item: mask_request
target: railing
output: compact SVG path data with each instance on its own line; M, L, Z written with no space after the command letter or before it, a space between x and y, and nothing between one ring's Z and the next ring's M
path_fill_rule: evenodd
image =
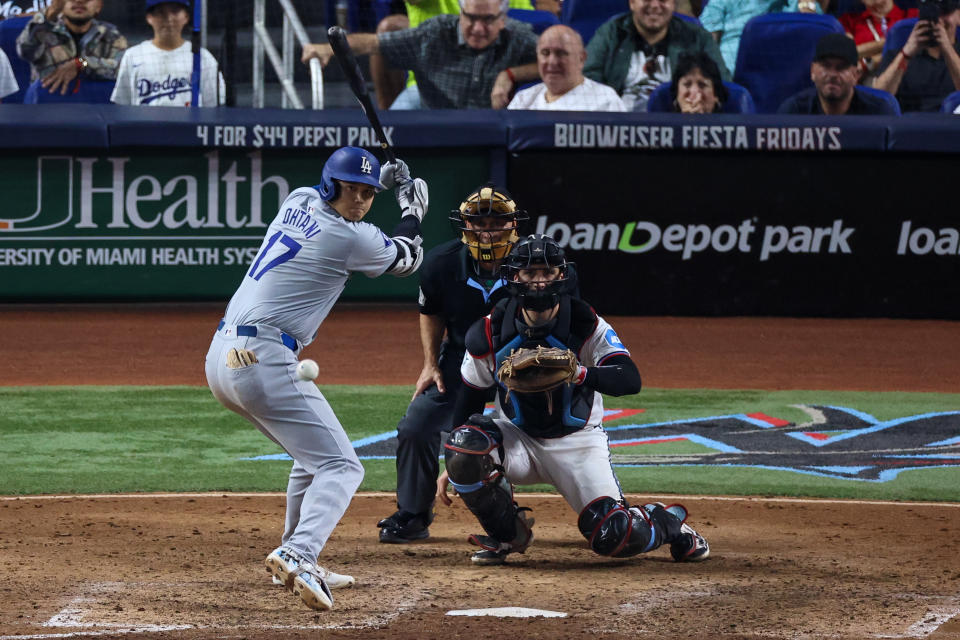
M304 105L297 92L293 82L294 66L296 62L294 36L302 47L309 44L310 40L290 0L277 0L284 12L282 35L282 56L275 46L266 28L266 0L254 0L253 33L253 63L252 70L253 92L253 107L264 108L264 54L268 58L279 79L283 93L281 107L303 109ZM322 68L319 61L314 58L310 63L312 109L323 109L323 89Z

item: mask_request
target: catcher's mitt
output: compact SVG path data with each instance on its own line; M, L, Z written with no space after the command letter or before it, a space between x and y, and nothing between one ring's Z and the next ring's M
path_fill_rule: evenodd
M535 349L522 349L513 351L504 360L497 372L498 379L508 390L521 393L542 392L553 390L563 384L573 383L577 380L580 368L576 355L570 349L550 348L539 346Z

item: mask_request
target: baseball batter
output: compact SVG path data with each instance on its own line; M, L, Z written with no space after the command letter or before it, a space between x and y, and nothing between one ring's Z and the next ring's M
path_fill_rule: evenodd
M619 397L640 392L641 377L629 353L611 326L586 303L567 294L563 286L569 266L561 248L549 235L531 235L516 244L502 267L511 295L497 304L491 314L472 325L466 336L467 353L461 367L463 382L454 412L454 427L444 447L448 479L486 532L469 537L481 549L472 555L472 562L483 565L502 564L509 553L523 553L533 540L532 519L513 501L512 484L551 483L578 514L578 527L596 554L620 557L632 556L668 544L675 561L698 561L707 559L710 549L705 539L684 522L687 510L680 505L647 504L641 507L627 505L612 467L606 433L602 427L603 406L601 393ZM570 349L578 358L568 382L548 391L520 392L496 374L512 351L539 347ZM482 415L487 390L497 388L496 412L492 418ZM446 478L440 478L438 492L446 502Z
M268 229L259 251L229 303L211 343L206 359L206 378L214 396L225 406L248 420L294 459L287 487L286 523L280 546L266 557L267 570L312 609L330 609L334 601L329 588L352 584L353 578L327 572L316 561L365 474L344 430L315 383L297 375L298 355L315 337L319 327L342 292L352 272L374 277L387 273L398 277L414 274L422 260L421 221L428 207L427 185L422 179L411 179L403 161L381 167L373 154L355 146L337 149L324 165L319 186L298 188L288 195ZM395 186L402 215L390 238L364 219L378 191Z
M380 542L403 543L427 538L433 515L433 503L439 467L441 432L449 430L455 397L461 381L459 368L464 354L465 334L472 323L490 312L496 302L507 296L506 284L497 271L518 237L518 227L527 217L507 191L492 184L486 184L469 194L449 218L458 236L428 252L420 273L419 326L424 361L410 405L398 424L397 479L397 512L378 523Z
M153 39L129 48L121 60L111 101L123 105L168 106L190 106L192 94L193 54L192 45L183 38L183 30L190 21L190 5L188 0L146 0L146 19L155 33ZM217 106L224 103L225 85L216 60L207 49L201 48L201 71L199 106Z

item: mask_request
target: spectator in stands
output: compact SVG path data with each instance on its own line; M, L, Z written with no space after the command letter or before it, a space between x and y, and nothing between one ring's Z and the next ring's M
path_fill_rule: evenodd
M630 12L613 18L601 25L587 46L587 60L584 73L587 77L612 87L622 98L628 110L645 111L650 94L662 83L670 80L681 54L702 52L714 59L720 69L724 80L730 80L730 75L724 63L716 42L702 27L674 16L675 0L629 0Z
M414 74L405 70L389 69L381 54L371 54L370 59L370 73L374 86L379 109L419 109L421 105ZM460 10L458 0L408 0L404 3L407 14L395 13L387 16L377 26L377 34L417 27L424 21L435 16L443 14L458 15ZM509 0L509 9L532 10L531 0ZM537 9L554 9L559 16L559 5L556 0L538 0Z
M356 55L381 54L389 67L399 69L410 69L416 74L422 105L427 108L505 108L509 102L511 93L518 84L537 79L536 50L537 39L529 25L506 17L509 0L460 0L460 16L440 15L425 21L418 28L380 34L358 33L347 35L348 42ZM331 45L324 43L305 45L302 56L303 63L317 57L325 66L333 56Z
M902 49L896 52L890 51L882 57L879 74L874 83L874 87L885 90L896 95L903 111L938 111L944 98L952 92L960 89L960 47L957 42L956 32L960 22L960 3L956 0L934 0L939 13L939 20L918 20Z
M120 60L128 46L126 39L114 25L95 19L102 9L102 0L53 0L44 13L37 12L17 39L17 50L21 58L31 63L33 79L42 78L42 84L48 91L66 94L70 83L77 78L91 78L103 80L114 80Z
M9 59L4 51L0 49L0 103L4 97L19 91L19 86L10 64Z
M777 111L782 114L831 115L897 115L892 106L882 99L861 89L856 86L861 72L858 63L858 53L854 41L845 34L833 33L823 36L817 43L811 69L811 78L815 86L800 92L786 100Z
M894 4L893 0L863 0L866 9L858 13L848 13L838 17L845 30L855 41L862 69L868 72L873 72L880 63L888 29L897 22L905 18L917 17L917 9L903 9Z
M146 0L146 20L153 31L153 38L130 48L122 59L111 101L123 105L168 106L190 106L192 101L193 48L191 43L184 39L183 31L190 21L190 0ZM215 58L208 50L201 48L201 76L198 106L217 106L224 103L225 86Z
M724 103L728 98L728 92L724 84L717 64L708 56L702 53L681 55L673 75L670 90L674 112L701 114L720 112Z
M612 88L584 77L583 68L587 56L580 34L568 26L556 25L544 30L538 41L537 53L538 69L542 82L518 92L508 106L509 109L579 111L626 111L623 102Z
M769 13L786 12L823 13L821 7L815 0L712 0L704 8L699 18L703 28L710 32L718 43L726 66L732 73L735 69L736 59L740 41L744 27L749 20L757 16Z

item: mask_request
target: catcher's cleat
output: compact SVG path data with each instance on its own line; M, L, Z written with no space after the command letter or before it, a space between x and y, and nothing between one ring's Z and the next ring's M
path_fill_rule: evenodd
M509 552L505 550L497 551L485 549L474 552L471 556L471 563L482 566L493 566L505 564L505 559Z
M515 546L510 543L501 542L489 536L478 534L473 534L468 537L468 542L482 548L475 552L471 555L471 563L483 566L504 565L506 558L510 553L524 553L533 540L533 533L531 528L534 522L532 518L524 518L528 526L525 537L525 542L519 546ZM523 510L519 514L524 515Z
M710 551L709 545L705 538L684 522L689 514L685 507L679 504L664 505L662 502L644 504L644 509L651 514L656 507L662 507L677 518L681 522L679 538L670 544L671 555L676 562L697 562L705 560L709 557Z
M425 514L414 514L399 510L392 515L379 521L377 525L380 529L379 538L381 543L401 544L424 539L429 537L429 525L433 518L432 512Z
M708 542L690 526L682 523L681 528L682 539L676 542L671 543L670 548L673 559L678 562L697 562L705 560L709 557L710 549Z
M278 580L282 582L310 608L316 610L330 610L333 605L333 598L329 586L325 583L326 570L319 566L304 559L301 555L290 549L283 547L279 547L269 554L265 560L266 569Z

